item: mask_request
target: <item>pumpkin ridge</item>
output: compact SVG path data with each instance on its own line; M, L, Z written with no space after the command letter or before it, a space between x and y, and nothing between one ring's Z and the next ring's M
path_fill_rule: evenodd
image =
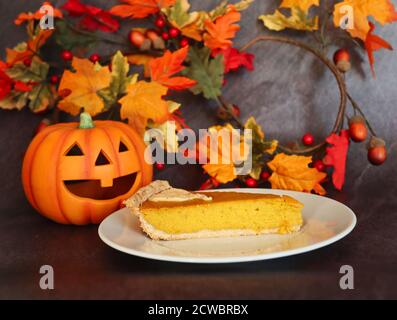
M29 154L30 160L27 165L26 171L28 175L28 189L27 191L24 187L26 193L29 195L33 203L34 208L40 211L40 208L37 202L33 192L32 181L32 177L31 173L36 154L44 140L48 138L49 135L61 128L51 127L51 125L48 129L43 132L42 133L39 141L34 145L34 149L33 150L29 150ZM28 154L24 155L28 157Z
M70 127L70 129L66 131L58 142L58 149L56 153L53 154L57 154L56 158L55 167L56 168L55 173L55 179L57 186L56 190L58 191L60 183L64 183L63 182L62 180L58 181L59 175L59 162L61 158L62 150L62 146L68 137L73 133L74 129ZM65 220L70 224L72 223L68 217L64 214L63 209L62 201L59 196L59 192L56 192L55 191L56 196L55 197L57 205L58 205L59 211Z

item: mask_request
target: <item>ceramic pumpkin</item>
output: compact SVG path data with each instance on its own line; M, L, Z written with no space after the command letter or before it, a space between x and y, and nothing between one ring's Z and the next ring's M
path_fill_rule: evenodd
M142 186L148 184L152 178L152 166L146 163L144 159L145 144L139 135L130 127L122 122L112 121L93 121L88 113L82 113L80 117L80 123L63 123L50 126L41 131L32 141L25 155L22 171L22 179L25 193L32 206L44 216L59 223L82 225L92 223L100 223L106 216L120 207L122 201L130 196Z

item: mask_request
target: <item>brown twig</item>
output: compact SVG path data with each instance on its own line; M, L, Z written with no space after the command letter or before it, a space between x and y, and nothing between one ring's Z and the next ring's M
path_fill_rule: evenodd
M265 36L259 36L253 39L241 48L241 51L245 51L257 43L263 41L271 41L289 44L305 50L311 53L321 61L333 74L337 82L340 93L340 102L337 116L331 133L338 133L341 129L341 127L346 110L347 94L344 78L335 65L325 55L308 45L300 41L288 38L277 36L263 35ZM295 149L280 145L277 147L284 152L294 154L308 154L313 153L321 149L327 144L324 141L314 146L302 148L303 149ZM241 122L232 112L230 114L239 121L236 122L241 123ZM227 104L222 97L222 104L227 106Z

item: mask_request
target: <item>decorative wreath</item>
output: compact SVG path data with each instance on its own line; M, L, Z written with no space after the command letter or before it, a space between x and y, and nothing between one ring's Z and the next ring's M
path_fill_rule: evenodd
M312 32L317 43L310 45L293 39L270 35L258 36L240 49L233 48L233 39L239 29L240 12L248 8L254 0L243 0L233 4L223 1L211 11L191 11L188 0L124 0L107 10L82 3L80 0L68 0L62 7L56 8L46 1L37 12L21 13L15 20L16 25L26 24L28 40L7 51L5 61L0 61L0 108L20 110L26 106L35 113L46 114L36 131L59 120L60 111L78 116L82 108L93 116L105 114L111 119L125 121L143 135L148 128L166 129L171 120L177 123L177 129L188 127L179 109L180 103L165 98L171 90L189 90L219 104L217 115L222 125L210 128L213 132L223 128L233 132L234 128L253 129L253 167L248 175L239 176L233 164L204 164L203 168L209 179L200 187L204 189L235 181L250 187L270 183L272 188L288 189L325 194L322 184L330 173L335 187L340 190L344 184L346 159L350 140L360 142L367 140L369 130L368 159L374 165L382 164L386 158L385 142L376 135L363 111L346 89L345 74L351 68L349 52L343 48L335 52L332 63L327 57L327 50L332 42L329 29L334 28L339 32L336 36L348 39L367 52L371 70L374 76L374 51L381 49L392 49L391 45L374 33L376 23L385 24L397 21L397 12L390 0L350 0L338 1L332 6L326 1L312 0L284 0L273 14L258 17L268 29L278 31L289 29ZM292 147L279 144L276 140L267 140L259 124L250 116L246 122L241 121L239 107L227 102L222 93L226 75L242 67L254 70L254 56L246 51L262 41L279 42L302 48L317 57L334 75L340 92L339 110L331 133L325 140L315 143L313 135L307 133ZM91 52L97 43L109 44L115 53L109 56ZM167 137L166 152L177 152L178 146L176 137ZM120 33L121 22L127 25L132 19L143 27L131 27L127 36ZM347 102L352 106L353 114L347 115ZM160 170L164 168L163 162L155 165ZM59 58L54 59L53 52L59 52ZM143 78L137 74L143 66ZM349 118L347 127L344 120Z

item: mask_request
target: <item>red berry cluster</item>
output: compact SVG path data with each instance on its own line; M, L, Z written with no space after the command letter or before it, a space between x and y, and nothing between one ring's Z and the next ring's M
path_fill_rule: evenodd
M163 15L158 15L155 21L155 25L160 31L161 29L161 36L164 41L168 41L170 39L177 39L180 35L180 30L174 27L169 27L167 31L167 23ZM179 42L180 47L184 47L188 45L189 43L188 39L183 37Z

